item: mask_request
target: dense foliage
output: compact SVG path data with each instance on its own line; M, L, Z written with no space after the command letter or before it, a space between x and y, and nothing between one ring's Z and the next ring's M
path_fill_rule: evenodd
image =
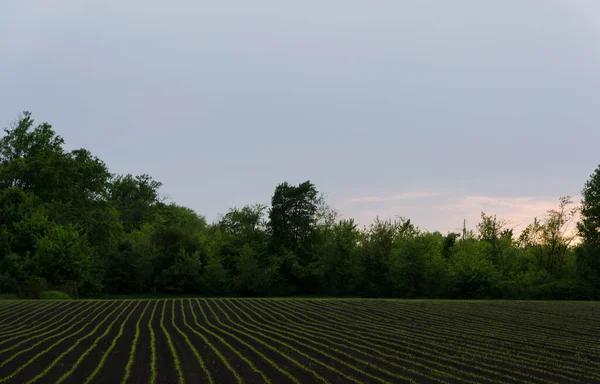
M582 241L576 242L568 230L578 212L569 197L561 198L557 208L549 211L543 219L535 219L517 238L504 220L483 213L476 230L445 234L419 230L409 219L378 220L361 230L352 219L341 219L309 181L296 185L285 182L275 188L270 207L255 205L232 209L219 220L211 224L190 209L160 200L158 190L162 185L147 175L112 175L105 164L85 149L65 150L64 141L47 123L35 125L30 113L25 112L0 140L0 292L35 297L48 290L61 291L71 295L164 293L219 296L227 295L248 296L322 295L335 296L461 298L514 298L589 299L599 298L600 282L600 166L585 185L578 232Z

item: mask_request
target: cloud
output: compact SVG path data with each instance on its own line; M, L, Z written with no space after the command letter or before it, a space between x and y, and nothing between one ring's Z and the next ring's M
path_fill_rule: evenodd
M354 203L385 202L389 202L416 199L430 197L442 196L443 194L439 192L407 192L399 194L394 195L374 196L367 196L351 198L344 200L349 203Z
M460 231L464 220L466 220L468 229L474 229L481 218L481 212L491 215L496 215L498 219L508 220L508 227L513 228L517 236L536 217L541 219L545 216L548 210L558 208L559 202L558 197L543 196L514 197L478 195L455 196L443 195L444 197L427 202L401 201L410 199L408 197L392 199L390 195L386 200L383 196L376 199L370 199L364 198L357 201L366 202L380 202L380 206L361 209L351 204L346 205L340 212L346 217L352 217L362 226L369 226L377 216L382 219L394 218L400 216L408 218L422 229L432 231L438 230L444 233L450 231ZM393 196L415 196L414 200L419 197L442 196L442 194L431 194L419 195L415 194L402 194ZM580 195L573 197L574 206L580 203Z

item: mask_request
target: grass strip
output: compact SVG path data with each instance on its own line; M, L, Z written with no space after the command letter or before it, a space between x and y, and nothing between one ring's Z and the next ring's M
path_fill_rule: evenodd
M321 361L296 348L291 345L267 335L263 332L250 329L240 324L242 323L247 324L236 312L232 310L226 305L225 305L223 300L213 300L215 307L220 309L224 316L233 324L238 328L244 329L247 332L256 334L263 338L284 346L316 364L320 365L344 378L349 381L359 384L363 383L363 381L348 375L332 366ZM349 364L341 361L330 355L325 352L320 352L325 356L354 370L358 370L361 374L363 372ZM232 321L228 314L219 306L218 302L222 302L224 307L234 315L238 320L238 322ZM328 380L319 375L319 377L325 382ZM387 383L385 380L379 379L381 382ZM301 343L297 343L303 346L307 346ZM319 374L313 371L315 375ZM317 350L309 347L309 349Z
M11 333L30 326L30 325L24 322L24 320L32 317L38 320L42 317L44 313L51 309L55 309L57 307L55 305L44 303L46 305L39 305L39 307L32 311L26 311L26 312L9 323L4 324L0 335L2 334ZM10 327L15 324L19 324L15 327ZM64 305L64 302L60 302L61 306Z
M208 308L214 316L216 321L223 327L239 333L249 339L251 339L267 348L273 352L283 357L290 362L300 368L309 372L315 376L319 381L329 383L326 379L319 375L313 370L305 366L293 358L267 343L245 332L239 330L222 322L215 312L205 299L203 299L206 303ZM276 363L247 343L233 334L213 325L210 326L234 338L252 350L273 366L277 370L283 374L295 383L297 384L301 384L299 380L282 368ZM225 312L224 315L231 323L234 323ZM198 305L202 312L202 305ZM200 304L197 298L196 301Z
M362 334L370 338L380 338L384 340L377 339L380 343L397 347L398 341L390 342L400 337L402 338L401 348L411 347L416 351L420 351L429 344L433 348L437 350L437 355L442 356L448 360L463 364L470 361L473 369L521 382L526 379L521 378L517 379L515 375L526 377L530 380L536 380L544 382L553 382L539 378L539 374L535 375L524 372L529 369L535 370L537 368L514 361L509 361L500 353L492 352L493 346L482 348L481 352L475 352L470 347L466 349L459 345L448 345L449 338L441 336L438 342L429 339L424 335L429 331L423 327L418 327L413 330L406 329L413 326L406 322L402 322L402 327L392 327L364 321L368 314L362 315L358 319L354 319L352 314L346 314L346 317L342 318L329 311L326 316L330 319L336 320L353 328L349 330L355 334ZM577 381L559 373L558 376L567 381ZM513 366L513 368L501 367L497 366L500 361L504 364ZM514 370L514 367L524 368L523 372ZM538 370L542 374L550 375L548 371ZM495 358L487 357L489 353L494 353ZM361 331L354 328L360 326L365 330ZM447 328L453 328L453 324L447 324ZM483 362L484 358L491 361L489 363ZM457 351L461 354L459 359L456 355ZM307 301L300 305L310 305ZM501 373L505 370L509 373ZM353 313L358 312L353 309ZM443 352L446 349L448 353Z
M106 350L98 364L94 370L87 378L85 381L85 384L90 383L97 375L100 371L104 365L107 358L115 347L118 341L123 334L125 326L129 320L132 315L139 306L141 302L137 302L135 306L129 313L125 319L121 324L118 334L114 337L108 349Z
M87 304L81 305L74 305L70 310L65 313L60 312L51 318L31 328L17 332L16 332L11 335L12 337L4 339L5 335L1 334L0 335L3 339L0 343L2 345L13 340L18 338L27 336L44 331L50 328L56 327L55 323L60 323L66 318L76 311L81 307L85 308ZM36 329L41 326L43 328Z
M167 339L168 345L174 361L175 368L177 372L178 376L178 382L181 384L185 384L185 378L183 372L181 368L181 364L174 346L170 335L167 330L164 324L164 320L167 300L163 300L163 305L161 313L160 323L160 327L165 335ZM195 355L200 358L199 354ZM196 351L194 347L194 349L197 354L197 349Z
M33 307L35 307L41 303L32 302L25 302L17 306L12 306L12 308L7 309L0 313L0 330L3 330L7 326L6 321L25 312L25 313Z
M152 326L152 322L154 319L157 307L158 307L159 303L157 300L152 312L148 324L150 334L151 338L151 357L150 368L151 374L149 384L156 384L157 378L157 357L156 340L156 336L154 330Z
M85 316L81 319L73 324L70 323L77 320L77 317L74 317L65 323L60 325L57 329L53 329L49 331L31 337L27 339L23 340L12 346L4 349L0 351L0 355L15 349L21 345L25 343L30 342L41 337L46 336L47 337L36 343L35 346L39 345L46 341L50 340L59 336L67 332L80 323L86 318L92 314L90 313ZM29 348L15 353L10 359L12 360L14 357L19 355L25 351L31 350ZM53 333L68 325L71 324L68 328L58 333ZM0 363L0 367L4 366L8 362L5 360Z
M429 365L418 362L417 357L411 354L400 351L388 349L380 345L369 343L362 339L358 339L359 343L353 342L356 338L351 337L335 330L335 328L323 323L315 322L321 326L314 326L309 324L305 324L305 320L296 315L294 311L286 312L285 317L296 319L296 321L283 323L272 314L277 312L265 306L255 306L255 300L240 300L240 305L246 307L251 307L250 311L259 311L276 321L269 321L269 324L275 324L278 326L283 326L301 334L307 335L310 338L326 341L332 345L351 350L394 367L395 369L408 372L427 379L440 382L441 378L429 375L425 373L411 368L411 367L419 367L427 371L430 371L444 378L449 378L456 382L471 382L462 377L455 375L447 371L454 371L460 374L464 372L442 363L436 363L435 360L428 360ZM491 383L500 383L502 382L493 380L487 380ZM392 361L397 360L405 365L400 365ZM474 375L480 380L484 377L480 375ZM433 367L432 365L438 365L442 370ZM382 350L392 352L386 355ZM370 344L375 348L368 347Z
M561 337L560 328L550 331L538 329L538 323L528 324L520 324L519 318L514 316L506 316L500 313L494 313L490 319L481 313L484 304L477 308L478 312L474 315L467 312L456 311L456 308L471 309L459 302L451 305L439 306L436 311L432 311L430 307L426 307L414 305L390 306L389 313L381 313L379 306L372 302L365 302L361 303L367 308L353 307L357 311L363 311L370 315L377 315L389 323L398 320L388 316L406 316L409 312L414 316L425 317L433 324L439 324L443 332L448 322L456 322L461 331L461 337L469 337L478 332L486 332L486 340L494 340L496 344L508 345L508 349L512 350L516 347L525 345L540 348L539 353L555 352L559 352L567 359L583 352L591 358L590 363L600 367L600 346L596 343L589 341L594 334L585 334L583 338L587 343L589 348L584 348L581 342L582 338L574 335L565 335Z
M41 351L34 356L28 361L19 367L15 370L9 375L1 379L0 378L0 383L10 380L40 357L45 354L53 348L61 343L66 340L82 332L86 327L82 327L80 330L74 333L59 340L51 345L47 348ZM38 345L48 340L48 339L41 341L26 349L22 350L15 354L10 358L4 361L0 366L4 365L11 361L19 355L26 352L30 350L34 350ZM79 321L70 327L59 334L52 337L53 338L67 332L86 319L92 314L89 314L83 318ZM109 308L111 307L108 305L98 313L91 319L88 321L91 323Z
M271 383L271 380L261 371L245 356L232 346L224 339L219 335L213 332L200 324L192 305L190 299L188 299L188 303L190 306L190 310L194 319L194 323L205 332L216 338L225 345L242 360L248 364L253 371L261 375L265 383ZM257 354L264 360L276 367L272 361L251 346L240 339L236 336L226 331L220 331L235 339ZM203 309L198 305L203 316L206 324L213 327ZM290 374L286 371L285 371L288 375Z
M131 302L124 308L121 311L109 325L103 333L95 339L93 343L82 353L76 362L72 365L70 369L61 376L56 382L56 384L59 384L65 381L81 364L81 363L90 352L97 347L99 341L109 334L111 330L114 325L133 303ZM47 369L48 372L52 365L56 365L59 361L71 351L83 340L88 337L92 336L99 329L100 323L95 329L90 332L87 336L79 340L74 344L66 351L57 358ZM126 318L125 323L127 320L133 312L133 309Z
M553 372L555 376L560 377L564 380L577 382L579 380L562 375L569 372L573 376L598 379L598 375L584 373L581 367L581 361L576 362L577 366L572 366L570 362L563 358L548 355L542 350L525 345L521 345L518 351L513 344L495 340L489 340L489 332L487 331L474 336L472 330L475 326L471 326L468 330L460 322L456 324L452 322L440 323L440 331L433 331L425 328L419 323L414 323L409 320L404 320L402 328L380 325L386 321L372 311L364 313L353 307L352 312L348 317L359 316L358 320L352 320L352 325L363 324L368 328L376 327L387 335L407 335L414 339L419 339L426 343L436 343L436 340L445 344L441 349L448 349L451 354L455 355L455 349L464 345L467 349L462 349L466 354L472 356L479 364L493 368L497 366L498 360L502 360L504 364L549 375ZM439 320L431 319L424 313L421 318L428 318L422 322L428 325L439 322ZM451 329L456 332L460 332L460 336L455 336L446 329ZM505 367L501 369L514 373L514 369ZM313 305L314 303L303 302L302 305ZM482 359L492 360L485 364ZM411 313L406 310L403 314ZM524 373L518 373L522 375L529 376Z
M137 345L140 335L140 327L141 321L145 314L151 302L147 301L146 305L144 308L142 313L136 322L134 339L132 343L128 361L125 368L125 372L123 377L120 384L126 384L128 379L131 375L131 368L134 362L136 351Z
M330 344L327 345L299 335L295 333L279 330L264 325L270 321L255 312L250 310L249 312L254 314L261 320L260 322L254 319L245 311L240 308L231 300L226 299L222 301L224 306L229 307L229 304L238 311L246 314L251 321L239 320L252 327L261 329L261 332L266 332L296 343L319 354L323 355L340 364L362 375L366 376L375 381L383 383L390 383L390 382L378 376L376 376L357 367L348 361L354 361L365 366L370 366L382 373L408 383L415 383L414 379L383 369L334 347ZM341 359L323 350L333 351L344 356L345 359ZM304 343L298 340L304 340L320 347L319 349L309 344ZM291 335L291 337L285 336L286 334ZM257 326L251 323L257 323Z
M363 333L354 329L348 331L352 336L342 332L345 327L330 322L322 322L306 315L302 312L313 313L309 310L300 310L292 307L288 309L282 301L277 303L284 308L286 317L297 319L292 324L279 322L281 326L297 328L314 338L322 340L333 340L334 344L339 339L357 348L348 348L363 354L371 354L370 357L383 361L397 368L406 370L406 366L399 366L391 361L396 360L408 365L430 370L441 376L450 378L454 381L468 381L464 378L456 375L465 375L478 379L474 382L502 383L507 382L496 380L490 377L489 373L494 371L488 371L487 375L479 374L459 369L453 366L436 361L437 359L463 366L469 369L472 365L456 360L452 360L440 357L438 353L430 353L425 350L412 348L408 345L402 344L401 348L390 348L381 343L374 343L367 340L364 336L359 336ZM263 311L269 311L265 302ZM432 364L442 369L432 368ZM345 344L337 344L345 348ZM520 381L513 378L516 383ZM424 355L424 358L417 355ZM409 367L407 371L412 371ZM422 363L418 360L425 361Z
M173 299L172 304L172 311L171 315L172 321L172 325L176 330L185 340L188 345L195 355L199 363L201 368L207 377L209 383L214 384L214 380L211 373L207 368L200 354L189 339L187 335L175 324L175 302ZM184 323L192 332L201 337L206 344L213 350L225 365L234 375L239 383L241 382L241 378L224 357L208 340L205 336L193 329L187 322L183 304L183 300L180 300L182 317Z

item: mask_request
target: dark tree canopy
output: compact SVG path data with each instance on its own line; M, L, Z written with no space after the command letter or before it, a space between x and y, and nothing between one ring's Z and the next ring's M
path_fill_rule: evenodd
M106 164L85 149L65 150L64 141L47 122L36 125L30 113L26 112L0 137L0 294L14 293L24 297L40 297L42 290L60 290L74 296L94 296L104 294L155 294L265 296L310 295L386 297L564 299L600 299L600 166L585 184L578 230L583 242L576 244L569 230L576 212L569 197L560 198L557 208L534 220L517 238L505 220L483 212L475 231L466 229L463 234L430 232L419 229L409 219L377 220L361 229L353 219L340 217L309 180L296 185L284 181L275 187L270 205L254 204L232 209L211 225L193 210L160 198L161 183L148 175L112 175Z
M283 247L290 250L296 250L310 237L315 223L318 204L318 193L314 185L310 181L306 181L296 186L291 185L285 182L277 186L271 200L271 207L269 214L271 237L274 246L279 247Z
M582 192L583 200L581 206L581 220L578 224L579 233L583 241L582 246L577 250L578 260L578 266L581 275L600 289L600 164L586 182Z

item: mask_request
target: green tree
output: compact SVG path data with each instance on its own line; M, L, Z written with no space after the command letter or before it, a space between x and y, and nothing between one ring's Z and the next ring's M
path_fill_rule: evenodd
M381 220L377 217L374 222L362 232L361 239L361 246L362 250L361 263L364 273L362 280L361 294L374 297L387 296L391 296L394 289L390 282L393 280L389 278L389 268L391 264L391 259L392 252L399 241L416 236L419 232L409 219L401 217L394 221L390 220Z
M300 248L304 242L310 238L316 219L316 215L318 207L318 193L315 187L309 180L296 186L291 185L285 182L277 186L273 195L269 212L269 227L271 235L271 243L277 248L282 247L289 250L296 250Z
M296 186L291 185L285 182L277 186L271 200L271 207L269 211L269 222L268 227L270 235L270 249L272 253L282 256L283 261L281 272L282 276L289 284L291 290L306 293L313 292L317 282L310 278L315 276L307 268L314 259L313 246L319 201L318 191L309 180Z
M202 285L201 275L202 263L200 252L187 253L183 248L175 255L172 263L165 268L158 271L156 281L156 286L160 291L177 294L188 293L200 293Z
M331 226L323 226L322 229L323 240L321 248L317 251L318 258L313 266L314 272L319 278L321 292L331 295L349 295L357 289L362 273L362 267L360 261L360 251L359 244L361 235L353 219L341 220Z
M278 272L280 265L277 258L272 258L265 263L261 262L260 257L247 243L241 250L240 254L236 261L236 267L237 273L234 277L233 282L236 293L246 296L259 296L268 295L272 292L272 287L278 283L279 276Z
M522 247L533 256L539 268L544 269L554 276L559 277L563 274L572 254L572 250L571 245L577 234L571 229L571 224L577 213L577 208L568 208L573 202L569 196L559 198L559 208L548 210L545 218L541 221L535 218L533 223L526 227L520 236L519 241Z
M64 139L56 134L50 125L45 123L35 126L30 112L24 112L16 124L11 129L5 129L5 135L0 141L0 189L18 187L27 192L31 192L45 202L57 201L69 204L73 212L79 212L90 201L105 198L106 186L110 175L105 164L85 149L77 149L67 153L63 148Z
M139 229L143 223L150 220L158 203L158 190L163 184L154 180L150 176L146 174L135 176L129 174L125 176L120 175L113 178L108 187L108 197L111 204L118 210L119 216L125 230L129 232L135 229Z
M225 296L231 294L230 279L226 270L223 266L218 256L209 253L206 265L205 265L202 273L203 293L212 296Z
M442 253L442 254L445 259L449 259L453 248L457 241L460 237L460 235L461 234L452 232L447 234L444 238Z
M54 224L46 234L37 239L35 247L34 261L36 266L36 275L44 278L53 285L58 286L70 282L74 282L82 285L89 282L92 277L90 272L92 267L90 249L84 236L81 236L79 231L74 225L62 226ZM93 281L92 286L98 283Z
M486 244L475 239L466 239L458 242L454 248L449 262L448 271L448 277L451 288L449 294L450 298L472 299L497 297L498 293L497 290L501 277L500 273L495 267L491 260L486 255L488 250Z
M578 224L578 232L582 240L582 244L577 249L577 266L580 276L594 284L598 288L600 288L600 164L586 182L583 191L582 189L581 219Z
M479 238L483 243L486 249L486 256L496 267L502 274L508 274L516 257L515 248L513 240L513 229L507 228L509 220L499 219L494 215L486 215L483 211L481 214L481 220L477 225L477 229L479 233Z

